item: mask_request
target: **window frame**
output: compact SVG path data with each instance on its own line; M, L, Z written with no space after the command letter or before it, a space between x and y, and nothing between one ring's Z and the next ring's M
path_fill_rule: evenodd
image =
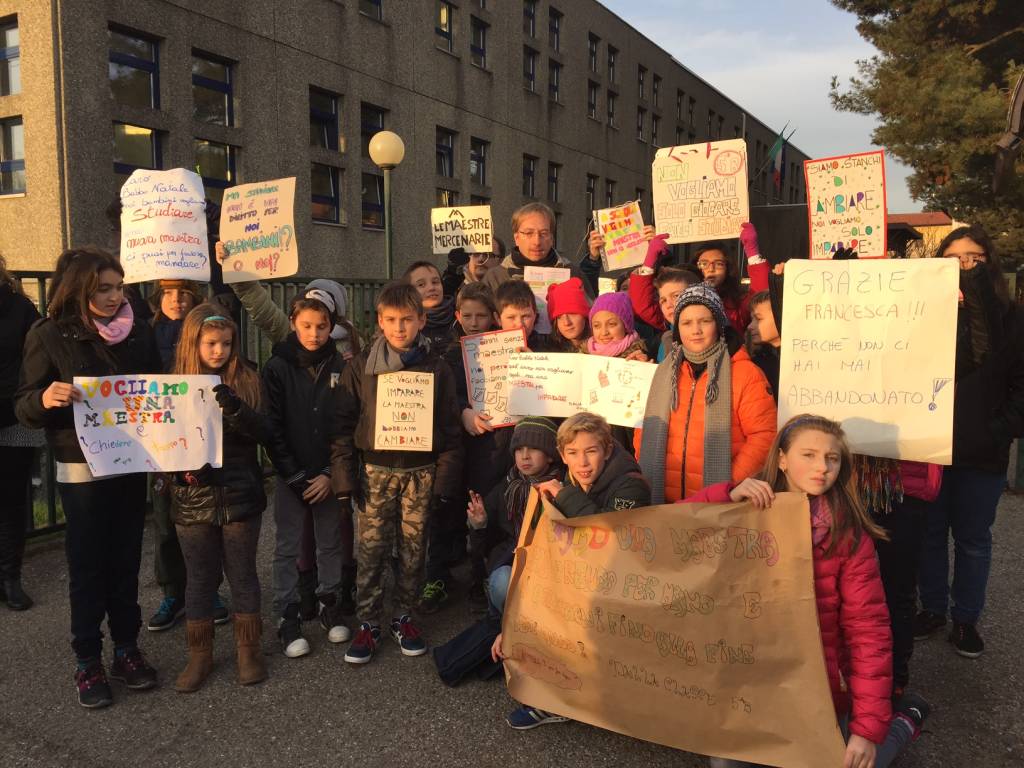
M589 68L591 72L598 73L598 61L600 38L592 33L588 33L588 52Z
M151 90L150 109L160 109L159 54L160 56L159 40L152 36L147 35L128 28L113 24L107 26L108 36L108 64L112 63L145 71L150 74ZM109 33L113 33L143 41L153 46L153 60L149 61L138 57L112 50L109 39ZM108 87L110 82L109 71L108 72ZM112 91L110 96L114 98Z
M606 178L605 191L606 203L605 208L612 208L615 204L615 193L616 181L613 179Z
M607 58L608 79L610 83L615 83L617 80L617 59L619 51L614 46L608 45L607 48L608 53Z
M638 106L637 110L636 133L636 139L644 143L645 141L644 135L645 131L646 117L647 111L644 107Z
M532 198L536 198L536 166L538 158L528 154L523 154L522 193L524 197Z
M645 82L647 70L643 65L638 64L637 71L637 76L638 98L641 100L645 100Z
M13 115L8 117L0 118L0 151L3 146L3 134L8 127L16 124L21 127L22 137L22 156L18 158L13 156L9 159L5 159L0 154L0 174L7 173L14 174L21 171L24 186L18 188L14 186L8 191L0 187L0 197L7 196L23 195L27 193L27 179L25 175L26 167L24 153L24 119L22 115Z
M479 138L470 136L470 181L480 186L487 186L487 159L490 142ZM476 173L474 173L473 166L476 162Z
M0 47L0 61L9 66L8 62L16 62L17 70L18 74L17 79L17 88L12 88L7 92L0 92L0 96L15 95L22 93L20 51L20 42L21 34L17 15L15 14L0 21L0 32L4 32L11 29L18 30L18 45L5 47Z
M209 145L215 145L227 148L227 164L229 179L225 180L203 175L197 161L194 165L195 172L201 177L205 190L212 188L216 189L225 190L230 187L235 186L239 183L237 175L237 159L238 147L228 143L193 137L193 159L199 142L204 142Z
M333 134L334 146L328 139L326 146L310 142L310 146L320 149L325 149L329 151L344 152L340 127L340 95L316 86L310 85L309 90L310 100L309 104L311 133L314 121L320 121L320 130L329 131L323 135L328 138ZM329 113L319 108L314 106L312 97L314 93L330 99L333 106L333 113ZM333 132L331 132L331 122L333 126Z
M547 186L548 200L556 204L560 202L560 186L561 172L563 167L562 164L549 161L548 166Z
M613 128L617 127L615 121L615 107L618 94L609 90L607 96L607 106L606 110L608 121L608 125Z
M598 104L599 84L594 81L588 80L587 93L587 116L592 119L598 119L597 114Z
M383 0L359 0L359 13L372 19L379 21L383 21ZM372 9L367 9L366 6L372 6Z
M362 228L377 231L384 231L385 227L385 219L383 185L384 179L382 173L375 173L371 171L363 170L361 174L361 221ZM372 177L374 180L374 184L379 192L380 203L367 203L365 196L366 177ZM374 224L368 224L366 215L368 210L372 213L379 213L381 224L378 226Z
M471 16L471 32L469 44L471 56L471 63L483 69L487 69L487 34L490 25L475 16ZM479 31L482 45L476 45L476 34Z
M537 93L536 84L538 52L534 49L527 45L523 45L523 85L524 89L532 93Z
M654 107L660 108L660 89L662 78L656 73L652 75L652 96L651 100Z
M549 44L552 49L557 52L561 52L561 27L564 16L559 10L553 7L549 6Z
M560 86L562 65L554 59L549 59L549 68L548 91L549 100L556 103L560 103Z
M112 122L112 133L114 125L125 125L150 131L152 135L152 146L151 146L153 166L135 165L113 161L113 168L115 173L121 175L130 175L133 171L138 169L151 170L161 170L163 167L163 151L160 133L157 129L146 126L136 125L116 120Z
M451 53L455 53L455 34L454 15L455 7L450 0L436 0L435 15L435 35L440 38L445 43L435 43L438 47L447 52ZM441 19L442 11L446 11L447 21L447 28L441 27Z
M311 204L325 205L331 205L334 211L334 217L329 219L316 216L311 205L311 218L314 223L341 224L342 220L342 168L324 163L311 162ZM333 191L333 196L318 195L312 192L312 173L315 167L327 168Z
M435 126L435 175L446 178L455 178L455 150L457 139L457 133L442 126Z
M532 39L537 39L536 21L537 0L524 0L523 11L523 34Z
M587 201L586 210L590 212L597 210L596 203L596 190L599 177L591 174L586 174L585 193L585 197Z
M369 143L373 136L378 132L385 130L386 122L386 117L389 110L369 102L360 101L360 134L361 156L369 159ZM367 108L374 110L379 115L380 121L380 126L372 125L364 120L364 113ZM373 129L372 134L367 130L372 127Z
M199 49L192 49L192 59L198 58L227 67L227 83L193 73L191 73L193 94L193 120L197 120L194 115L195 101L194 95L196 86L221 93L226 96L227 111L225 127L236 127L234 103L234 92L235 62ZM207 121L199 120L199 122L212 125L223 125L220 123L211 123Z

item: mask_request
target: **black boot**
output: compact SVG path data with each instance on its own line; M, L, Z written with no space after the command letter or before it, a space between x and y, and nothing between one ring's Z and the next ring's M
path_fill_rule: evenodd
M355 601L356 593L356 582L357 566L354 564L342 566L342 575L339 593L339 599L340 609L343 615L352 616L356 614L356 605Z
M5 595L8 608L14 611L22 611L27 610L33 606L33 601L27 594L22 587L20 579L8 579L3 582L3 591Z
M318 580L317 569L306 571L300 571L298 582L299 604L299 618L304 621L312 620L318 616L319 604L316 595Z

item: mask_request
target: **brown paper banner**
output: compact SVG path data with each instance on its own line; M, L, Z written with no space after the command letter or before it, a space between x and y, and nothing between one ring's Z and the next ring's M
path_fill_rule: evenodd
M748 504L674 504L566 519L546 501L535 530L524 524L503 621L503 645L508 689L515 699L592 725L691 752L789 768L842 766L845 749L835 716L826 675L815 603L808 503L803 494L779 494L771 509L760 512Z

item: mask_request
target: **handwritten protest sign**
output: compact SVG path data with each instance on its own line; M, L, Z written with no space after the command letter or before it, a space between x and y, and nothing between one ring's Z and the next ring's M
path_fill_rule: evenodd
M205 211L204 189L201 178L192 171L179 168L165 171L136 169L121 188L121 238L119 260L125 272L124 281L130 283L160 279L187 279L205 282L210 278L209 252Z
M455 248L462 248L469 253L488 253L492 251L492 235L493 227L490 205L432 208L431 219L433 250L434 255L443 255Z
M884 151L869 152L804 161L805 182L808 204L810 251L811 259L829 259L838 249L851 248L857 251L860 258L882 258L886 256L887 242L887 220Z
M474 410L491 416L491 427L501 427L516 423L508 408L508 365L510 357L520 352L526 345L526 336L523 329L506 331L496 331L464 336L461 340L470 407Z
M508 365L509 393L509 411L517 415L566 417L583 410L595 412L605 417L609 423L629 427L640 427L642 423L648 394L656 368L655 364L602 356L565 353L524 353L510 357Z
M377 389L374 450L433 451L434 374L408 371L377 375Z
M789 261L785 276L778 412L779 424L800 413L815 413L843 423L852 451L866 455L951 464L956 326L959 266L955 260L941 259Z
M644 222L638 201L631 201L620 206L594 211L594 223L603 240L603 265L606 272L634 267L643 263L647 249L647 243L643 237Z
M570 278L571 272L569 268L553 267L529 267L524 268L524 280L530 287L536 298L538 313L535 329L539 334L549 334L551 330L551 325L547 310L547 290L550 285L564 282Z
M778 494L771 508L760 512L748 504L672 504L565 519L548 500L534 532L524 523L503 618L502 646L509 693L519 701L596 726L687 751L768 765L840 768L846 749L838 728L825 669L815 601L808 501L802 494Z
M670 234L667 243L683 243L738 237L742 223L749 220L746 143L743 139L728 140L659 149L653 163L653 200L656 231Z
M299 255L294 226L295 177L239 185L225 191L220 220L220 237L228 253L223 265L224 283L232 283L295 275L299 268Z
M211 390L222 381L219 376L199 375L125 375L102 377L74 377L73 383L83 394L82 401L73 403L73 415L77 436L92 474L99 477L137 472L195 470L207 465L220 468L222 459L222 413Z
M598 291L599 295L616 292L617 288L616 280L614 278L604 277L598 277Z

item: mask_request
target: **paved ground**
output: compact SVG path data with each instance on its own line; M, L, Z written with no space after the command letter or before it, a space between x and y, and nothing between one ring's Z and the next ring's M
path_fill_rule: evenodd
M235 684L230 626L218 636L215 657L219 666L203 691L190 696L177 695L169 685L184 662L184 632L144 633L143 643L151 661L162 671L163 688L135 695L115 687L116 705L104 711L84 711L75 703L67 628L66 576L60 542L34 544L27 558L25 580L38 606L25 614L0 613L0 766L147 767L190 765L251 766L349 766L364 760L407 768L461 766L630 766L686 768L702 764L693 756L575 723L515 734L502 721L513 704L500 681L472 682L453 690L439 683L430 658L405 659L389 641L372 664L357 669L342 663L344 646L331 646L313 624L306 625L314 653L300 660L285 660L269 637L265 642L271 678L264 685L242 689ZM1006 496L1000 505L988 612L982 629L989 648L982 660L968 661L955 656L947 643L936 638L918 646L913 666L914 686L933 701L936 710L927 732L900 764L907 768L1024 766L1021 649L1024 615L1019 590L1024 574L1024 496ZM445 641L471 620L465 602L459 601L423 624L429 640ZM147 615L160 599L151 575L152 549L147 530L142 598ZM266 566L273 533L270 523L263 528L261 562ZM269 585L269 567L260 574Z

